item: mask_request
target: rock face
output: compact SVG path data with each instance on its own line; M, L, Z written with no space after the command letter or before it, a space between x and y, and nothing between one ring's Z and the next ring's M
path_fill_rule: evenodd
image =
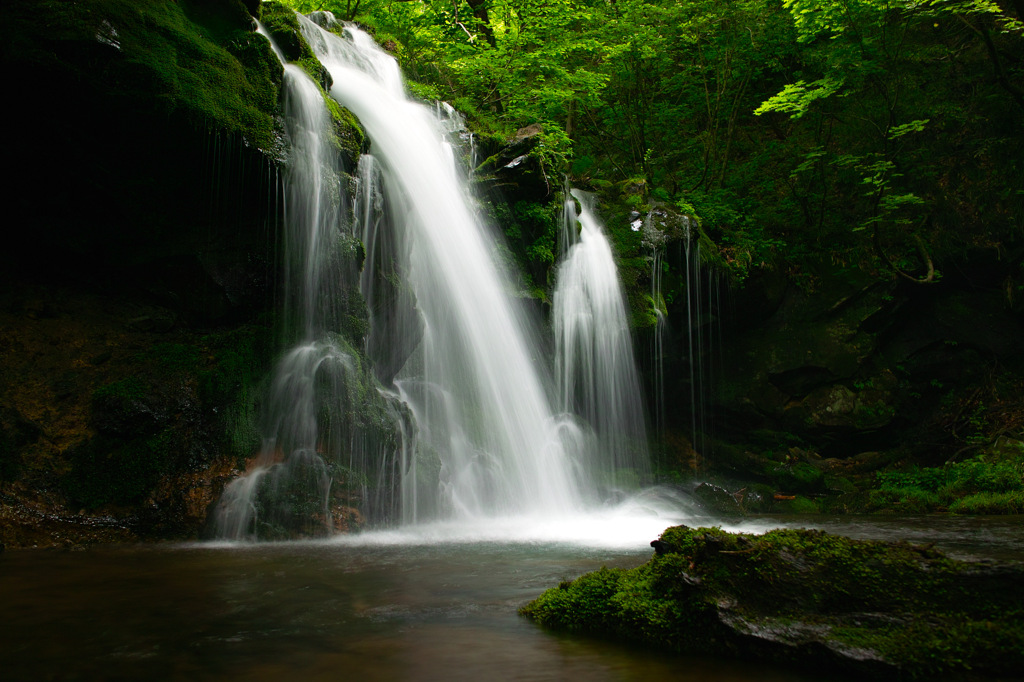
M15 171L6 181L0 279L0 541L10 547L149 538L196 537L223 486L260 447L259 418L263 382L277 349L275 304L283 223L279 181L284 158L280 94L282 67L266 39L256 33L254 17L262 5L251 0L141 0L128 5L114 0L74 3L28 0L0 6L1 63L9 77L2 121L7 132L7 159ZM366 307L356 284L347 280L341 334L358 346L366 332ZM350 113L332 108L339 156L352 168L363 141ZM350 261L363 258L356 243Z
M828 669L893 679L945 678L950 675L967 675L977 679L1017 675L1024 660L1024 566L1016 564L968 563L949 559L934 549L909 545L855 540L808 530L775 530L759 536L680 526L669 529L654 543L656 553L647 564L632 570L603 569L550 589L520 611L545 626L637 641L668 650L775 661L818 670Z
M0 291L0 368L0 490L6 511L0 518L0 539L10 546L57 544L146 537L192 537L199 530L209 505L229 478L236 459L259 447L255 427L257 386L266 367L270 334L256 324L201 332L188 328L174 311L124 295L90 293L63 287L20 283Z
M239 322L260 310L272 288L274 221L266 202L273 189L280 65L265 39L253 32L253 19L239 2L138 2L126 13L122 4L103 0L83 5L36 0L3 7L4 69L11 76L8 93L12 104L2 113L10 164L17 169L7 184L4 243L0 263L7 278L70 282L89 287L144 292L191 323L216 324Z
M82 4L33 1L5 4L0 13L10 105L2 113L13 177L5 181L4 249L0 249L0 492L4 499L0 540L13 547L163 537L194 537L237 461L254 448L255 388L270 353L267 307L275 287L274 247L279 221L273 201L278 153L277 111L282 68L243 3L141 0L130 7L106 0Z
M980 421L1015 423L1020 414L1009 407L1022 397L1016 385L1024 355L1024 320L1010 287L1020 267L1019 257L993 263L986 252L966 253L939 284L923 286L886 278L883 273L803 259L798 276L767 268L753 273L743 286L730 289L715 309L700 315L718 319L704 333L715 338L700 357L688 358L685 309L679 310L680 292L668 309L669 328L676 338L664 340L665 406L668 425L696 443L705 468L732 476L744 465L720 443L751 452L756 457L786 461L794 445L827 459L848 460L864 453L901 451L919 464L939 466L964 447L996 438L976 427ZM691 436L690 360L711 377L701 405L712 432ZM1008 411L987 417L1000 404ZM753 480L766 480L755 466Z

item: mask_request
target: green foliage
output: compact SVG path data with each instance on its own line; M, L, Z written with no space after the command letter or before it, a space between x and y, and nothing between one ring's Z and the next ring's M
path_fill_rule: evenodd
M392 46L421 96L445 98L468 113L474 127L506 139L523 126L540 123L543 132L534 154L547 172L569 172L575 180L606 188L627 185L643 188L622 198L641 210L650 196L693 208L710 243L738 279L754 268L824 250L840 261L922 271L921 244L932 258L948 257L968 245L1002 240L1019 222L1021 198L1001 190L1001 178L1019 177L1021 100L1011 75L1020 75L1019 62L999 57L1019 49L1021 39L1014 20L992 2L854 3L749 0L733 3L627 0L605 4L563 0L507 0L484 3L364 1L358 16ZM352 3L327 2L324 8L352 12ZM544 250L533 250L529 259L544 258ZM990 79L993 67L1006 78Z
M328 9L363 22L400 61L418 97L446 99L468 115L472 128L494 140L510 140L523 126L540 126L531 155L549 179L566 172L574 184L595 187L609 203L644 212L652 199L675 205L699 220L703 254L741 282L751 270L821 255L889 277L897 270L913 278L940 276L938 265L972 247L1003 244L1024 225L1024 195L1007 190L1007 179L1022 176L1024 100L1016 83L1022 81L1019 22L988 0L916 3L746 0L739 2L632 0L604 3L569 0L418 1L290 1L301 10ZM544 291L554 243L532 217L505 215L496 218L511 236L509 261L526 270L522 291ZM635 318L649 323L648 276L637 270L630 300ZM623 260L639 255L633 245L615 241Z
M510 205L504 202L487 202L483 207L490 220L502 228L511 250L507 255L508 262L523 278L519 284L520 290L533 297L546 298L547 279L555 262L558 251L558 236L561 224L561 206L559 202L541 203L530 201L518 201Z
M813 103L817 100L827 98L833 95L843 87L843 81L832 78L826 77L810 83L801 80L791 84L787 84L779 94L773 96L760 105L754 112L758 116L772 111L787 113L794 118L799 118L806 114Z
M877 476L878 488L871 492L869 508L919 513L944 509L956 513L1020 513L1024 492L1024 455L1002 459L994 457L988 452L974 458L942 467L912 468L906 471L880 472Z
M955 513L988 515L997 514L1019 514L1024 513L1024 491L1015 490L1006 492L992 492L988 491L971 494L952 502L949 506L949 511Z

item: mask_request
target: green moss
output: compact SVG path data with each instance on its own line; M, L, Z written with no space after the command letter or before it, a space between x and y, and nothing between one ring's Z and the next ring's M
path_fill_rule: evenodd
M870 491L867 503L868 510L889 510L902 513L919 514L933 511L941 507L941 498L935 493L915 487L894 487L881 490L874 490Z
M302 33L295 10L279 2L263 2L261 8L261 20L287 61L299 65L323 90L330 90L332 79L329 73L318 60Z
M325 92L324 99L332 118L334 135L332 141L350 167L354 167L355 162L366 143L365 133L358 121L352 113L340 105Z
M807 461L798 461L788 464L780 464L770 467L767 473L773 482L782 490L795 493L810 493L823 492L825 488L825 478L822 470Z
M272 341L268 326L253 325L218 334L206 336L202 340L212 361L198 373L199 393L204 404L223 406L223 417L230 453L239 460L253 455L260 448L261 438L259 427L260 401L264 393L262 384L269 369Z
M139 376L132 376L102 386L94 391L91 402L92 412L101 418L107 431L132 432L134 423L149 410L143 402L151 392L151 384Z
M1024 495L1024 455L1019 448L1004 446L988 448L972 459L942 467L912 467L904 471L879 472L876 477L878 488L870 492L869 509L878 510L920 513L947 509L955 513L1019 513Z
M115 401L128 401L141 399L147 393L147 388L143 381L137 376L132 376L121 380L110 383L100 387L93 393L93 401L117 400Z
M872 650L903 676L911 678L969 670L1012 675L1024 661L1024 611L1019 607L1021 592L1020 570L987 574L968 563L951 560L935 550L905 544L862 541L806 530L775 530L760 536L727 533L717 528L692 529L682 526L667 529L660 538L659 553L643 566L629 570L603 569L550 589L520 611L545 626L634 640L675 651L773 657L768 647L750 647L745 627L784 631L807 626L825 640ZM785 643L779 656L792 662L796 649ZM732 631L736 622L749 624Z
M119 58L106 60L103 85L132 100L142 108L151 107L164 114L182 114L197 126L210 127L241 135L257 147L268 148L273 144L273 118L277 99L272 52L264 40L253 35L250 21L241 6L227 2L212 7L196 1L176 3L153 0L98 0L88 3L41 2L31 23L45 26L53 32L37 37L41 46L56 40L64 46L95 41L97 35L107 36L112 56L115 44ZM39 28L26 25L29 36L38 32ZM47 22L38 21L38 16L47 16Z
M964 619L955 614L951 616L933 616L918 622L872 628L858 627L836 627L831 632L831 636L837 641L856 647L877 651L885 657L902 661L904 667L912 671L907 677L913 679L926 678L947 673L951 670L972 670L975 661L993 661L997 667L1001 667L998 661L1005 659L1020 660L1019 651L1024 638L1024 628L1019 624L982 620Z
M291 8L279 2L263 2L261 8L261 20L288 61L294 63L304 70L321 89L325 103L331 115L333 123L332 143L344 157L347 164L353 165L365 145L365 135L356 118L328 95L333 81L330 74L317 58L302 33L295 11Z
M294 61L313 56L312 51L302 35L300 25L294 9L280 2L268 1L261 3L260 14L260 20L288 61Z
M199 349L194 346L178 343L158 343L139 354L138 359L163 373L194 372L201 366L202 358Z
M204 469L218 457L247 458L258 450L260 441L258 422L262 383L269 365L270 325L250 325L185 341L157 343L136 354L131 365L137 373L99 388L93 394L91 422L97 434L81 443L69 453L70 469L60 484L72 503L89 508L144 504L161 478Z
M972 494L956 500L949 505L949 511L954 513L971 514L1019 514L1024 513L1024 491L1013 491L1011 492L983 492Z

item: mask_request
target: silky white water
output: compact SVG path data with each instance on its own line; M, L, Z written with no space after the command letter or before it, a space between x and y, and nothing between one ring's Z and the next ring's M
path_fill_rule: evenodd
M406 98L397 64L356 27L345 27L345 38L326 32L309 20L300 18L305 35L334 80L331 95L356 115L371 141L370 153L376 159L400 249L398 253L421 326L419 345L396 376L396 386L414 412L419 429L419 474L407 477L405 485L417 486L415 518L447 517L466 518L521 513L565 514L580 509L592 489L580 428L552 409L550 381L531 325L510 293L494 258L494 240L470 205L441 121L430 109Z
M626 305L612 249L594 209L594 196L573 189L566 203L563 236L564 257L559 267L553 298L552 323L555 341L555 364L561 410L579 415L597 438L591 448L597 456L592 464L610 487L635 486L649 474L644 415L639 378L636 370Z
M686 309L687 353L690 382L691 426L691 440L696 452L706 455L710 450L708 438L714 430L706 398L708 394L716 359L714 353L717 348L718 320L716 313L720 304L719 286L720 280L714 268L705 263L701 253L701 243L693 222L685 216L682 221L686 288Z
M563 263L553 312L560 378L553 379L551 355L497 262L495 236L474 210L451 139L471 140L450 106L426 107L407 98L398 64L359 29L347 25L340 36L320 28L335 22L329 12L298 18L304 35L333 80L330 95L357 117L370 143L352 172L351 203L336 149L329 142L332 124L319 87L295 65L285 65L285 126L290 150L285 175L284 314L288 335L264 404L264 446L245 474L226 489L216 516L220 538L331 534L348 523L440 525L478 534L481 520L502 525L582 527L583 513L623 498L649 475L642 413L624 305L610 249L590 209L579 216L585 230ZM370 316L362 353L336 331L349 313L341 303L358 286ZM360 242L360 259L338 258ZM664 513L651 513L657 525L669 525ZM629 517L628 504L615 514Z
M408 467L414 430L397 395L382 392L371 397L361 393L370 371L336 331L346 312L347 291L358 283L357 263L345 253L353 250L355 242L345 227L346 205L338 152L330 143L331 119L321 90L299 66L285 63L282 86L287 155L284 177L283 286L284 351L276 363L262 410L262 445L241 476L226 487L214 515L217 536L232 539L292 533L320 535L343 529L342 508L350 497L357 497L364 515L386 517L394 512L393 490L398 487L398 472ZM360 423L351 407L355 401L374 402L382 423L371 429ZM261 27L280 59L283 54Z

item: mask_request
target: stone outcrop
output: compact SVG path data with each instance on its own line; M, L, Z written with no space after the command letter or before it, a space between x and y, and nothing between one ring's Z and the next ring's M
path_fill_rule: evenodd
M641 642L662 649L776 662L818 671L841 671L863 677L890 679L984 679L1017 675L1024 660L1024 614L1021 610L1024 565L954 561L933 548L897 543L858 541L809 530L777 530L758 536L682 526L667 529L653 544L656 553L647 564L631 570L603 569L563 583L522 608L521 613L548 627Z

